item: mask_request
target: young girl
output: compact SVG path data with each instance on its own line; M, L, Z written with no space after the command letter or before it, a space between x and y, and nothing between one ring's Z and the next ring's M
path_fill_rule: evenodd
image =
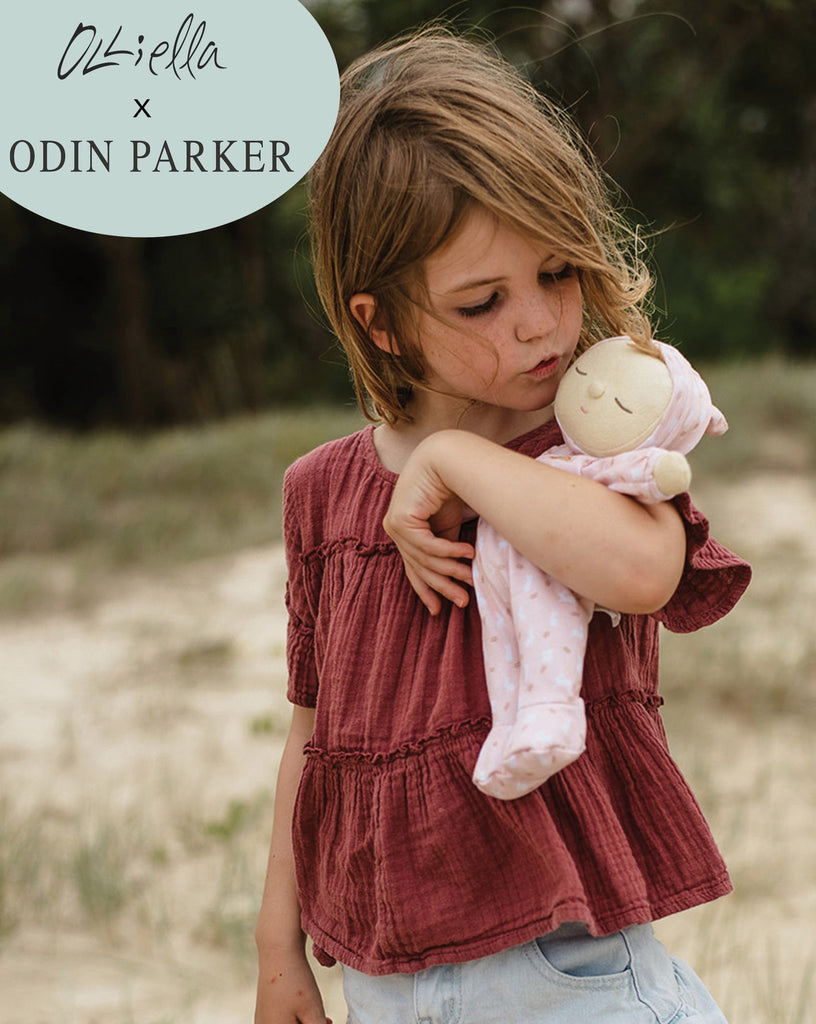
M605 336L627 334L644 345L652 335L641 307L649 284L591 158L561 116L487 50L434 30L382 48L347 69L336 130L311 176L315 269L323 303L348 354L360 398L380 424L321 447L289 468L284 487L292 726L280 767L267 883L256 933L260 961L256 1024L325 1024L323 1006L303 949L306 932L321 963L341 962L351 1024L530 1024L547 1021L720 1022L723 1016L690 968L665 954L648 922L729 892L729 878L699 808L668 753L657 696L657 626L690 631L724 616L748 585L749 567L708 536L708 524L686 496L651 507L531 459L562 440L550 410L557 386L576 352ZM529 560L592 602L625 613L617 629L601 614L590 625L582 684L588 727L585 754L542 786L517 800L501 801L479 792L470 777L490 723L477 609L469 594L476 515L487 520Z

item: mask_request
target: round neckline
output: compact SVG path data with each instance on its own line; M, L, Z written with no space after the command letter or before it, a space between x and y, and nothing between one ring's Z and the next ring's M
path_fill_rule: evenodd
M377 425L372 423L364 427L362 431L363 449L365 457L377 474L385 480L393 484L398 479L398 475L386 467L381 461L377 452L373 437L373 432Z
M399 475L386 467L381 461L374 442L373 435L376 424L367 424L362 431L363 451L367 460L378 476L392 484L396 483ZM559 429L556 420L552 417L541 424L506 442L501 446L515 451L523 448L527 441L536 436L551 430L557 433Z

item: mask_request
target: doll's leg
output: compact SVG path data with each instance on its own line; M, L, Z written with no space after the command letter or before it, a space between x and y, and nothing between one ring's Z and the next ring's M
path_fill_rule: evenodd
M506 799L524 795L581 755L585 742L585 716L580 690L588 623L592 611L568 589L513 552L508 568L512 618L517 640L520 678L516 682L518 696L514 726L505 736L501 764L494 764L492 773L480 786L487 792Z
M510 544L483 521L479 526L473 569L474 585L482 626L482 643L485 675L492 716L492 726L479 754L473 773L473 782L481 788L502 765L505 745L514 725L517 711L519 674L520 665L516 631L513 627L509 598L508 569L510 557L515 554Z
M586 725L584 704L580 696L583 666L591 609L579 600L572 591L534 567L532 577L527 568L514 564L511 573L511 592L513 596L513 614L519 639L521 674L516 722L505 749L505 761L509 773L542 782L579 757L585 748ZM525 613L524 621L519 619L522 607Z

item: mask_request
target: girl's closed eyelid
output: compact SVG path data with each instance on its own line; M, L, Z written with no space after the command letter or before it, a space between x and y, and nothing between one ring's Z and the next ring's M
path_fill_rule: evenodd
M576 269L572 264L565 262L555 270L542 270L539 276L544 281L558 283L572 278L576 274Z
M558 284L573 277L577 271L571 264L565 263L562 267L556 270L544 270L539 273L539 281L545 285ZM458 307L457 312L461 315L467 317L475 317L490 312L499 299L499 292L494 292L485 302L470 306Z
M498 292L494 292L485 302L473 306L459 307L457 311L463 316L468 317L474 317L489 312L494 306L498 299Z

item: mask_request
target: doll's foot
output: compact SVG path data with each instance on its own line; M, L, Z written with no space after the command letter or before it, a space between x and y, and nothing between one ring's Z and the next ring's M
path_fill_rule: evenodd
M504 749L504 768L508 774L521 778L538 778L540 784L578 758L585 748L586 723L583 702L576 701L567 703L547 703L534 705L521 709Z
M473 781L480 789L489 792L485 787L496 773L502 771L504 764L504 756L506 745L512 731L512 725L494 725L488 734L479 753L473 773Z
M473 779L478 788L489 795L502 799L515 799L530 792L579 757L584 750L585 736L585 719L582 701L565 704L539 704L521 710L514 727L503 727L495 745L489 743L495 730L491 731L477 761Z
M503 800L513 800L525 795L540 786L543 780L539 776L525 777L512 774L502 767L495 769L487 775L477 780L475 774L473 781L480 790L490 796Z

